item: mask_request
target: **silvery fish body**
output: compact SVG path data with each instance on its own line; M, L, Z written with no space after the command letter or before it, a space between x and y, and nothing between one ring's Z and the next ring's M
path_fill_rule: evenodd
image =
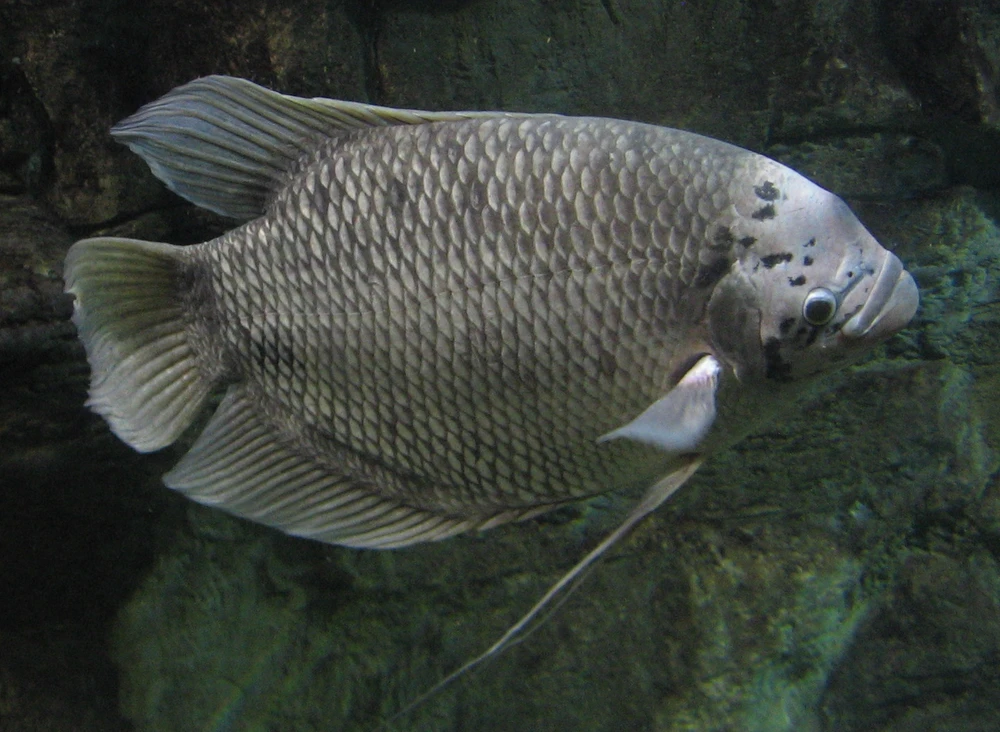
M691 459L726 446L758 426L808 380L857 357L907 323L917 306L916 288L896 257L882 248L838 198L770 159L693 133L616 120L538 115L419 112L278 95L241 80L213 76L180 88L116 127L114 134L142 155L169 187L198 204L247 221L217 239L190 248L109 238L79 241L67 260L67 282L94 374L90 403L123 439L142 451L170 445L190 423L215 387L227 394L195 446L164 480L198 500L300 535L355 546L397 547L528 516L562 503L620 487L649 485Z

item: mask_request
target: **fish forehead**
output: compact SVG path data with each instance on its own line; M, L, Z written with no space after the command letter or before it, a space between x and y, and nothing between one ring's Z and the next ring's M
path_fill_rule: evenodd
M618 121L551 117L513 117L355 132L324 144L275 197L266 215L205 248L226 362L256 391L271 416L319 455L333 455L407 500L454 508L528 505L605 491L625 480L643 482L663 468L664 456L632 444L595 446L595 439L636 415L668 389L670 373L704 346L704 309L720 261L728 261L733 236L717 238L714 231L736 227L731 184L758 156L694 134Z

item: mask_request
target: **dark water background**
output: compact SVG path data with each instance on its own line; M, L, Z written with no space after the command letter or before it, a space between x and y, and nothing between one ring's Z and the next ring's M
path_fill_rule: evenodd
M106 133L111 124L180 83L211 72L243 76L284 92L430 109L500 109L614 116L695 130L769 154L844 196L875 236L902 258L921 286L922 306L913 324L862 365L830 379L830 391L705 467L689 486L599 568L553 619L530 639L398 723L404 730L995 730L1000 728L1000 542L998 312L1000 137L1000 8L986 0L685 0L488 0L437 2L358 0L232 0L217 3L107 0L0 0L0 730L364 730L487 645L619 518L623 503L614 497L526 524L392 553L354 551L295 540L183 501L158 481L184 448L137 456L83 408L88 372L61 290L62 257L76 238L103 232L178 243L203 241L230 224L178 201Z

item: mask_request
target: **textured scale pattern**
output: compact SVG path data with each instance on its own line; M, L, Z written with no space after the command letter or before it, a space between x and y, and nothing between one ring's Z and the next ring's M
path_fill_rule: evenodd
M190 253L205 296L197 321L212 323L213 348L229 380L243 382L284 437L314 459L409 505L460 515L483 515L595 494L623 484L643 484L661 473L668 456L630 442L596 445L596 438L633 418L670 388L672 374L704 341L704 310L714 282L730 262L732 237L714 237L733 221L731 184L744 153L727 145L662 128L609 120L502 116L492 118L346 132L322 145L271 201L266 215ZM699 154L695 144L712 145L711 155Z

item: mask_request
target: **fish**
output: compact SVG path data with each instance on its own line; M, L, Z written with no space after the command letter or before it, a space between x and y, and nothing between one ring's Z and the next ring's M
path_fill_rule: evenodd
M858 359L908 324L919 305L917 286L896 255L881 246L840 198L766 156L688 131L616 119L505 112L433 112L279 94L239 78L210 76L180 86L113 127L111 135L139 155L170 190L198 206L237 220L232 229L207 242L186 247L107 236L74 243L65 260L66 287L92 372L88 403L124 442L143 453L175 443L218 394L223 395L207 424L163 482L197 501L298 536L351 547L397 548L520 520L613 490L645 492L618 529L553 588L557 591L687 481L705 459L765 425L824 375Z

